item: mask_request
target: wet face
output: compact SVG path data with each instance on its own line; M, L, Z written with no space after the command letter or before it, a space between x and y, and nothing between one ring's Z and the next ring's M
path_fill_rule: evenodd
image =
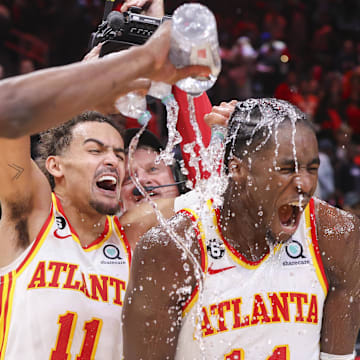
M170 167L161 162L158 164L155 163L158 153L152 149L148 148L140 148L135 151L133 158L133 167L134 171L143 187L150 187L169 184L173 184L175 181ZM122 186L121 195L122 203L124 210L128 210L137 204L147 200L141 195L134 195L134 191L136 187L129 176L128 171L126 171L125 179ZM153 199L164 198L170 198L180 195L177 186L174 186L164 187L155 189L147 192Z
M71 143L61 156L59 156L61 175L57 182L60 186L65 187L67 194L69 194L72 202L76 202L77 206L83 211L87 209L94 210L102 214L114 214L119 210L120 192L125 170L125 159L123 139L116 129L109 124L97 122L86 122L75 125L72 132L73 136Z
M252 219L259 229L263 229L268 236L268 240L272 242L284 242L295 232L299 224L301 214L315 191L317 183L319 162L317 142L315 135L306 125L300 124L296 126L295 140L292 138L293 128L290 122L285 122L279 126L277 140L272 139L270 143L256 154L251 156L252 160L246 174L245 186L246 190L245 195Z

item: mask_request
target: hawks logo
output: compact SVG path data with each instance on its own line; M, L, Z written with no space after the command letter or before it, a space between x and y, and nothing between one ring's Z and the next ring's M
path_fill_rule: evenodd
M219 240L215 238L208 240L207 249L207 251L210 256L214 259L219 259L223 257L225 253L225 247L223 243Z

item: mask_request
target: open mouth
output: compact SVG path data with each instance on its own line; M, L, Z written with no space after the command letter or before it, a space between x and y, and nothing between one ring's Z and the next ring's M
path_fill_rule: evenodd
M283 205L279 208L278 213L281 225L284 227L289 228L296 228L299 222L299 219L302 211L298 203L289 203L289 204Z
M103 190L108 191L114 192L116 191L117 183L117 177L112 175L102 175L96 182L97 187Z
M142 201L146 200L144 196L143 198L142 194L141 196L137 196L135 197L135 201L138 203ZM154 191L149 191L151 192L147 192L147 195L151 197L158 195L159 194Z

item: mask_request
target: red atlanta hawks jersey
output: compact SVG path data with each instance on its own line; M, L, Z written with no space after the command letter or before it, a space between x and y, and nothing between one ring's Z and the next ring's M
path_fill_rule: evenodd
M65 215L58 199L53 193L51 211L38 236L21 257L12 264L0 270L0 359L13 360L25 359L36 360L60 360L121 359L122 348L121 317L124 295L128 280L131 255L130 248L117 217L107 217L104 231L95 242L86 247L82 247L78 237Z
M180 211L191 217L197 227L202 255L201 267L205 275L202 291L195 290L183 310L183 320L177 347L176 360L202 359L215 360L318 360L320 348L319 344L323 309L328 287L317 242L315 226L314 199L312 199L302 215L298 229L286 244L278 245L257 262L249 262L223 238L219 224L219 213L217 209L212 209L211 201L197 213L189 208Z

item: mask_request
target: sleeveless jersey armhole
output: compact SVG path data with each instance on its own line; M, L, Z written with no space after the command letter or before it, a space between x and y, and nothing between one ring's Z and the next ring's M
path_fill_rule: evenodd
M188 208L184 208L177 212L184 215L190 219L193 223L200 250L201 256L201 271L206 274L208 267L208 261L206 248L205 235L202 224L198 216L193 210ZM198 298L199 294L199 282L197 279L197 284L188 300L186 302L183 307L182 316L184 317L190 310L196 302Z
M312 198L309 203L305 210L305 214L306 226L308 230L308 238L311 239L311 243L309 243L309 247L318 279L323 289L325 296L327 295L329 284L326 276L318 242L316 227L316 219L314 199Z

